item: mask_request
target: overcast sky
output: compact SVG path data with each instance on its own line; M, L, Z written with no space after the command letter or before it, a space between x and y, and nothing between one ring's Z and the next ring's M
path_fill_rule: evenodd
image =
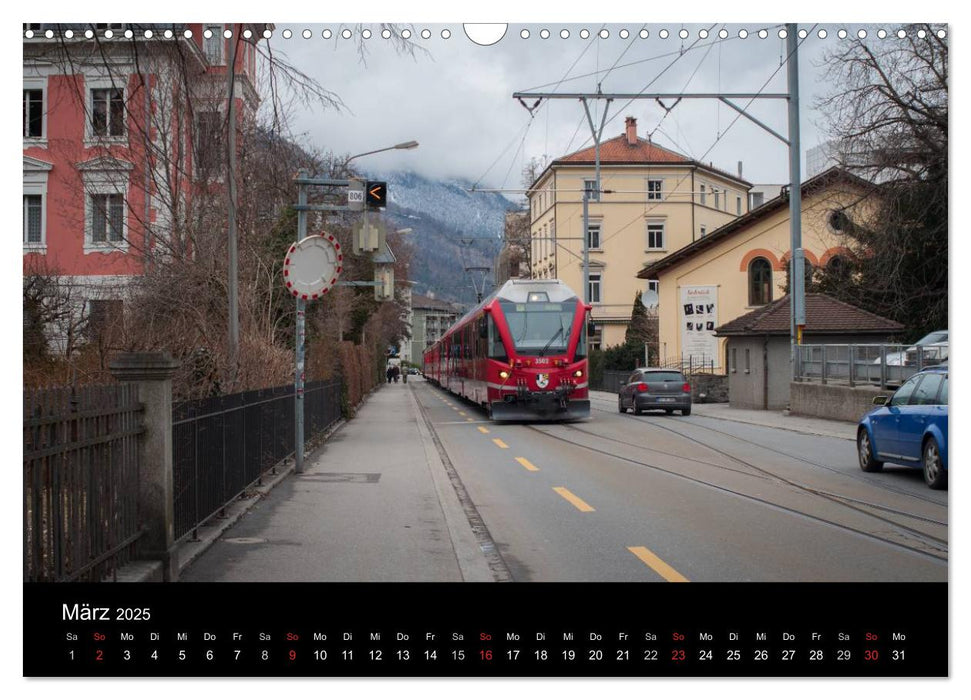
M422 144L416 151L396 151L362 158L357 164L363 169L409 169L433 177L463 176L485 187L520 188L522 166L532 157L556 158L593 143L581 103L571 100L546 100L532 115L511 95L517 91L594 92L600 82L603 92L786 92L786 68L779 66L785 43L778 35L781 24L550 24L509 24L503 39L488 48L472 42L460 24L412 24L415 56L398 52L380 34L380 25L300 24L278 23L269 45L341 98L347 108L339 110L293 105L292 129L305 143L341 154L355 154L414 139ZM753 183L780 183L788 180L788 150L783 143L716 100L684 100L667 114L654 100L611 102L603 140L620 135L626 115L637 117L638 134L644 138L651 129L656 143L734 173L741 159L744 177ZM825 139L814 101L832 89L818 64L825 51L836 46L839 27L854 31L863 26L874 34L875 25L802 25L813 31L799 49L803 152ZM749 111L784 136L787 129L786 102L781 100L756 100ZM373 31L370 39L338 37L342 28ZM702 28L710 31L708 39L698 39ZM362 41L367 51L363 61L358 48ZM683 27L690 35L683 40L677 36ZM717 38L722 28L728 30L728 39ZM767 39L756 35L761 28L768 30ZM820 28L829 32L826 39L818 38ZM328 29L335 34L328 40L321 36ZM739 29L747 29L749 37L739 38ZM642 27L650 33L647 39L639 37ZM671 32L666 40L660 36L661 28ZM627 39L620 38L622 28L631 32ZM287 28L294 32L289 40L282 35ZM430 30L430 39L420 37L423 29ZM550 30L550 38L541 38L542 29ZM310 29L311 39L300 35ZM603 28L610 36L598 37Z

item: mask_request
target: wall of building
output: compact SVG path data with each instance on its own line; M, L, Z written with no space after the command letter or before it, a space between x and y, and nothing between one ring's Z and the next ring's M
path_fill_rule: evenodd
M613 192L604 194L600 202L589 201L588 212L590 222L601 222L601 248L589 251L590 271L602 274L601 299L592 312L592 319L620 321L603 326L602 347L623 343L635 293L647 291L648 281L636 279L636 274L645 265L660 259L688 244L700 235L702 224L708 233L737 217L736 197L741 197L741 212L747 212L747 192L736 182L690 166L633 166L609 166L601 169L602 188ZM594 167L559 167L546 174L531 197L531 230L533 238L533 276L560 278L583 297L583 217L582 194L584 180L595 178ZM648 226L650 222L664 223L663 248L648 249ZM661 201L646 200L648 179L662 179ZM720 209L715 209L711 186L729 193L719 196ZM699 182L707 184L706 205L700 205Z
M790 393L792 373L791 358L791 342L788 336L729 337L726 345L729 367L729 401L733 407L756 409L781 410L789 406L791 411L795 398ZM807 335L804 340L808 344L882 343L886 336L838 335ZM763 370L763 347L767 343L768 381L767 392L763 393L766 380ZM750 349L751 372L745 373L744 349ZM737 349L737 367L731 367L731 354L733 349ZM808 413L825 417L825 414Z
M25 86L28 78L43 81L46 121L43 142L25 140L23 155L49 164L43 206L45 249L31 253L25 245L23 265L25 273L39 269L51 270L64 275L138 275L144 270L140 254L145 244L144 145L138 135L137 121L143 118L143 109L136 99L128 106L132 113L125 118L125 137L95 139L88 134L86 97L91 89L93 76L82 74L69 76L56 74L56 68L24 65ZM111 178L111 189L122 188L125 197L124 228L126 240L116 245L93 246L85 240L87 187L92 188L91 181L104 181ZM127 97L138 88L137 76L128 74L121 82ZM81 168L98 163L112 164L112 168L91 170L84 174Z
M729 338L728 348L729 358L728 376L729 394L729 403L733 408L760 409L765 408L764 381L764 370L765 364L763 358L764 340L760 337ZM746 351L748 351L748 362L746 362ZM731 362L734 355L735 362Z
M661 356L667 358L681 356L680 288L687 286L715 285L718 289L716 327L758 308L749 305L748 264L754 257L761 256L772 262L773 300L783 296L787 277L785 262L788 258L790 234L788 209L784 207L735 233L711 247L659 273L659 336ZM843 207L862 209L863 205L851 206L856 200L855 193L830 190L810 194L803 198L802 239L807 261L823 265L841 246L839 235L829 226L828 219L832 210ZM718 356L724 358L725 339L720 339Z
M223 65L209 66L193 45L203 47L202 24L188 24L192 39L176 38L180 50L175 52L171 41L145 40L133 44L114 41L102 45L105 56L92 61L93 41L70 44L71 56L65 56L57 38L24 40L23 89L43 89L43 137L23 140L25 194L33 194L39 180L43 180L43 244L24 246L24 272L45 268L66 276L134 276L144 273L144 254L151 240L166 237L172 224L165 203L190 198L193 191L191 117L183 91L185 80L190 82L197 108L212 104L225 106L225 74L231 40L223 38ZM90 229L89 193L124 194L124 241L114 245L95 245L85 238L86 221ZM92 88L123 88L125 101L124 134L117 136L94 136L90 127ZM238 115L241 123L256 110L259 100L255 87L257 53L251 43L243 41L237 56ZM182 163L158 158L148 173L145 138L150 138L155 148L169 153L184 152ZM30 158L47 165L45 179ZM147 196L146 185L155 193L153 199ZM178 191L167 189L175 181ZM29 180L33 189L25 190Z

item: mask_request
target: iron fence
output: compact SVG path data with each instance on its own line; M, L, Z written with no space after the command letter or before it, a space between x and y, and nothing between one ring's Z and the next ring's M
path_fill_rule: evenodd
M878 386L882 388L898 387L908 378L925 367L936 365L947 361L947 347L938 345L922 346L910 346L887 344L810 344L796 346L796 364L794 376L797 381L844 384L854 386L858 384Z
M138 524L138 435L142 432L141 413L135 385L115 385L24 390L23 424L24 490L24 581L99 581L109 578L134 557L134 545L142 533Z
M660 368L669 369L675 369L687 376L695 374L714 374L716 369L716 362L718 358L712 355L704 354L691 354L691 355L668 358L658 364Z
M294 387L284 386L178 403L173 406L173 454L175 538L179 540L193 533L197 527L222 509L294 451ZM304 434L308 440L337 421L341 414L341 380L307 382L304 394Z

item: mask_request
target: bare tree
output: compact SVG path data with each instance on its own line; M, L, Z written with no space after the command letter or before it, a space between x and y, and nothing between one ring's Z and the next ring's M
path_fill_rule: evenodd
M814 285L845 300L904 323L913 337L948 325L948 239L948 44L937 32L943 27L928 25L905 26L906 37L869 42L858 38L847 39L824 58L834 91L817 105L828 118L827 126L837 145L842 166L876 184L871 215L864 221L837 213L831 223L854 256L815 273Z
M336 168L347 160L332 155L322 156L298 145L288 126L288 116L299 102L326 109L343 109L341 99L273 50L254 24L250 41L236 33L237 49L249 41L263 58L260 76L264 116L250 115L236 124L239 181L236 213L239 233L240 365L237 372L225 372L230 362L226 352L228 279L225 191L227 132L225 83L206 74L207 63L178 37L164 39L158 26L153 40L145 40L139 27L131 40L65 39L62 26L55 31L58 42L31 45L34 59L62 66L65 75L99 72L125 98L117 104L126 125L124 137L133 155L128 187L152 195L141 205L126 197L129 236L123 241L129 255L141 258L145 270L125 291L126 311L122 328L83 334L85 303L74 299L82 315L72 327L69 346L99 345L102 358L109 349L168 349L183 361L182 375L176 378L176 391L182 396L199 396L292 381L293 302L283 289L280 272L287 247L297 238L294 175L302 167L316 174L336 176ZM51 324L43 319L66 312L65 295L80 298L84 290L69 288L74 281L54 274L25 274L25 346L42 353L36 329ZM375 304L366 295L352 290L333 295L340 313L329 314L330 299L314 306L317 322L309 328L321 338L359 337ZM314 222L314 233L324 225L349 249L350 221L345 214ZM374 274L368 262L345 258L345 278L366 279ZM94 118L81 81L70 97L90 123ZM388 25L398 50L414 55L415 49L396 25ZM52 204L72 213L85 210L74 200ZM106 156L117 140L109 133L102 140ZM237 377L234 386L227 385L226 376Z

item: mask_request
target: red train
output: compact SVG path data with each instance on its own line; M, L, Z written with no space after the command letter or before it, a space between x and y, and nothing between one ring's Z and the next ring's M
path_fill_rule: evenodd
M588 332L587 313L591 307L584 304L570 288L558 280L510 280L455 323L441 339L424 352L424 374L428 380L483 407L494 420L570 420L588 417L590 413L586 340Z

